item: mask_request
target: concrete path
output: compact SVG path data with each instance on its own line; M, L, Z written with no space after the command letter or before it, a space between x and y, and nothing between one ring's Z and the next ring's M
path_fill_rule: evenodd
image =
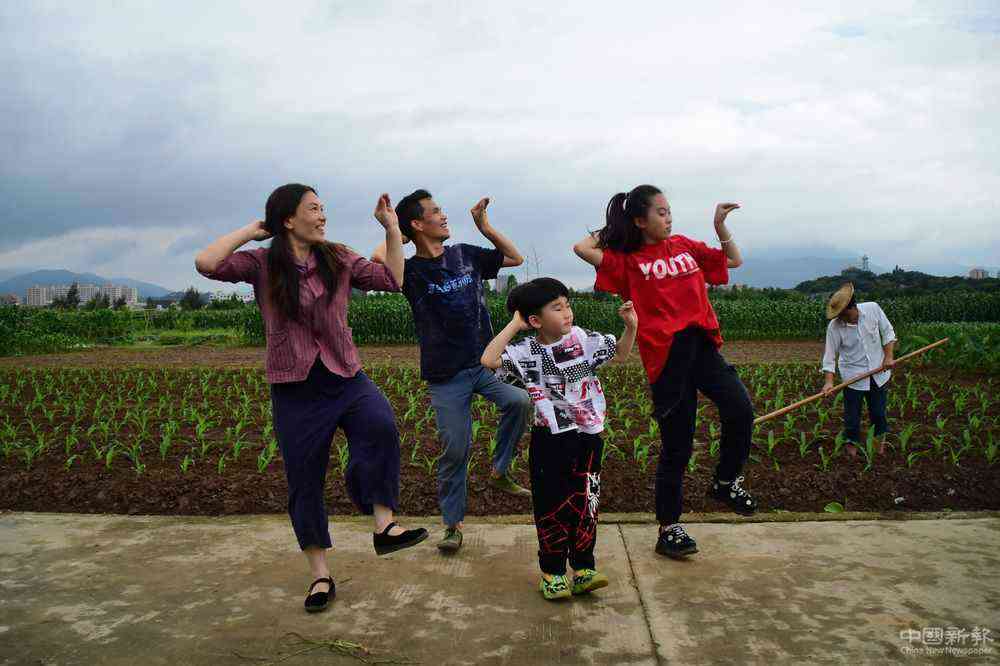
M339 594L327 612L308 616L300 607L309 579L285 517L174 518L10 513L0 515L0 664L269 664L344 664L360 662L322 647L293 655L314 646L287 635L290 631L312 641L345 640L371 649L366 658L437 664L767 664L1000 663L1000 610L1000 518L903 521L689 524L702 553L682 563L653 554L654 525L604 523L599 530L598 561L613 583L590 597L555 604L543 601L536 590L535 535L530 524L469 524L464 549L454 557L440 557L430 540L419 547L380 559L373 554L369 526L355 522L333 524L335 547L331 559ZM924 639L907 641L900 632L927 629L929 643L951 626L968 632L947 634L953 648L981 648L978 653L929 654ZM904 648L925 652L906 656Z

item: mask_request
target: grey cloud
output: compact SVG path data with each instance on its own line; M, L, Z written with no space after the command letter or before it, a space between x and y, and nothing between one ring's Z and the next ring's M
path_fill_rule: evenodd
M885 63L885 83L863 51L838 51L838 64L812 71L780 51L760 51L760 68L734 89L722 90L725 70L740 65L741 54L715 64L685 60L660 71L656 62L629 64L607 32L577 33L595 20L552 33L553 53L537 50L558 18L506 12L499 43L478 36L489 34L491 18L471 10L449 13L426 5L417 22L388 6L365 3L363 8L319 5L281 28L206 7L194 22L193 7L149 9L145 23L162 24L158 41L147 37L155 29L138 25L141 12L104 4L60 11L0 8L0 76L8 87L0 101L0 144L0 252L85 227L183 229L166 249L181 259L217 235L262 215L267 193L284 182L303 181L318 187L330 213L329 234L367 252L380 238L370 210L383 189L395 199L421 185L434 191L454 221L456 240L480 242L466 211L480 195L494 196L493 221L523 248L544 254L542 271L560 276L580 273L569 244L603 223L604 206L612 193L648 181L668 190L680 231L708 238L713 204L734 197L746 206L734 223L748 252L829 245L857 223L865 234L897 228L908 244L896 249L880 238L870 246L925 261L926 230L940 224L941 211L912 203L948 177L969 191L956 196L990 198L1000 180L996 154L979 148L997 129L982 111L998 81L987 70L997 56L980 54L985 74L964 70L981 87L937 116L940 99L896 101L912 110L912 132L899 131L897 115L861 117L865 109L887 103L875 93L914 66L893 45L862 46L876 39L834 39L873 34L861 10L814 22L839 49L875 48ZM365 45L349 61L335 61L320 49L301 62L282 60L279 51L297 40ZM998 241L993 230L987 242L957 239L944 251L974 257ZM398 38L441 24L425 54ZM718 127L690 138L672 127L687 104L690 132L718 117ZM945 203L949 220L969 226L986 213ZM962 25L996 27L996 15L975 9ZM966 43L944 57L949 73L970 59ZM370 43L374 25L385 26L395 38L391 44ZM936 51L921 51L920 65L934 78ZM865 61L864 82L855 81L846 66ZM606 49L613 65L585 58L596 49ZM300 73L292 64L310 73L297 87L282 83ZM944 134L950 149L920 146ZM834 123L851 133L831 144ZM248 43L240 32L259 29L260 39ZM908 182L885 180L898 173L914 174ZM92 260L105 259L121 249L113 245ZM854 255L856 236L839 245ZM529 23L531 29L517 42L517 26ZM685 86L674 83L690 69L695 72Z

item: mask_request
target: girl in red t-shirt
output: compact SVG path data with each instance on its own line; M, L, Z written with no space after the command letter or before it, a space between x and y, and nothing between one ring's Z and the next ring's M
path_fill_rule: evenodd
M723 249L712 248L702 242L671 234L672 220L668 201L659 188L642 184L630 192L614 194L607 207L605 227L574 245L574 252L597 269L595 289L613 293L633 302L639 321L637 344L651 386L655 417L660 427L662 446L656 474L656 509L660 530L655 551L677 559L697 552L697 545L678 522L682 512L682 480L692 450L698 390L717 405L722 425L721 455L708 496L726 502L735 512L748 516L756 511L756 502L742 485L741 471L750 452L754 410L748 392L733 367L725 362L718 350L722 343L718 320L708 298L707 284L727 284L728 270L742 264L741 254L724 222L728 214L740 206L731 202L717 205L714 224Z

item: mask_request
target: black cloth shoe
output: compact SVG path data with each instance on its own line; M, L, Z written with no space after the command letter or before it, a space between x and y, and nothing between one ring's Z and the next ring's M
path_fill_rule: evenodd
M398 523L392 522L380 533L373 534L373 543L376 554L381 555L387 554L416 545L428 537L428 533L426 529L422 528L407 530L396 536L389 535L389 531Z
M698 552L697 543L686 532L684 528L680 524L676 524L669 528L660 531L655 550L658 554L676 559L680 559Z
M757 502L742 485L745 477L739 476L728 484L723 484L715 477L708 492L709 497L727 503L735 513L746 516L753 515L757 509Z
M331 577L323 577L314 581L309 588L304 604L305 610L311 613L319 612L326 609L330 600L335 597L335 583ZM319 584L324 582L329 584L329 590L324 592L319 592L313 593L312 590Z

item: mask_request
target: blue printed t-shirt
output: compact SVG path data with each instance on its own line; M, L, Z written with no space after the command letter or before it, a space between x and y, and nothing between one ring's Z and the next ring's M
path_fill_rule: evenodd
M414 256L405 261L403 292L411 305L421 352L421 377L431 383L448 381L461 370L479 365L482 353L493 336L489 311L486 303L483 280L496 278L504 260L502 252L466 244L445 246L443 255L433 259Z

